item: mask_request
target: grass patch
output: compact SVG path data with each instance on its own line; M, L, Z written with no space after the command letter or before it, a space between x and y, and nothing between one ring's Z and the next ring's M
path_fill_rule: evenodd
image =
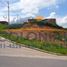
M0 31L2 31L6 29L7 27L8 26L4 24L0 24Z
M67 55L67 47L62 46L62 45L50 42L45 41L47 42L43 41L45 42L41 41L35 40L29 40L22 37L21 37L14 35L3 32L5 34L0 33L0 37L1 36L5 38L10 39L12 41L14 41L18 43L23 44L27 46L37 48L42 50L45 51L56 53L58 53L62 55Z

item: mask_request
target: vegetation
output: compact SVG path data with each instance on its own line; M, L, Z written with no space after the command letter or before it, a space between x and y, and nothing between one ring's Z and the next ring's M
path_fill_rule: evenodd
M1 31L7 28L7 25L3 24L0 24L0 31Z
M7 28L6 27L6 25L8 29L16 29L21 28L30 23L32 24L30 26L35 24L39 26L39 27L50 26L51 27L62 28L60 27L55 23L57 22L51 22L53 23L50 22L49 24L47 20L39 20L39 21L35 19L30 19L30 22L26 23L28 22L21 23L17 23L11 24L7 26L8 25L2 24L0 24L0 30Z
M23 44L29 47L37 48L41 50L46 51L57 53L64 55L67 55L67 47L65 47L60 44L49 42L45 41L31 40L26 39L22 37L10 34L9 34L5 32L2 31L7 28L8 28L7 25L0 24L0 36L4 37L11 40L12 41L14 41L18 43ZM56 38L56 39L61 40L62 39L60 35L59 34ZM44 22L45 23L43 20L41 24L41 20L39 24L37 21L37 24L42 25L44 25L42 23ZM15 26L16 25L11 25L13 26L12 29L13 27L18 28L18 26L21 27L19 26L21 25L16 26L18 25ZM9 27L10 27L10 26L9 25ZM66 40L67 40L67 39L66 38Z
M54 23L46 23L45 25L52 27L54 27L58 29L63 29L63 28Z
M35 40L29 40L19 36L11 35L13 34L8 34L4 32L3 33L5 34L0 33L0 36L4 37L11 40L12 41L14 41L18 43L26 45L26 46L40 49L44 51L47 51L57 53L63 55L67 55L67 47L62 46L62 45L50 42L45 41L47 42L43 41L45 42L41 41Z
M30 22L31 24L35 24L39 26L40 27L49 26L55 28L59 29L57 28L62 29L62 27L58 26L55 21L51 23L52 22L48 22L45 18L45 20L39 20L39 21L35 19L31 19Z
M8 25L8 28L11 29L17 29L22 27L22 26L21 22L20 24L15 23L17 24L12 24Z

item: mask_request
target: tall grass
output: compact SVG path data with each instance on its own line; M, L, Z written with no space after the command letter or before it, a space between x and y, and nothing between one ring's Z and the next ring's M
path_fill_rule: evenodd
M46 41L42 41L34 40L29 40L22 37L17 36L10 34L6 34L8 33L2 34L0 32L0 36L4 37L11 40L12 41L14 41L18 43L23 44L29 47L37 48L41 50L50 52L57 53L64 55L67 55L67 47L65 47L60 44L50 42Z

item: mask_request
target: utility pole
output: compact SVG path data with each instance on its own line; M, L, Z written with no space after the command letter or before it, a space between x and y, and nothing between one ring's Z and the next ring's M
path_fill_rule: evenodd
M9 1L7 1L8 9L8 23L10 23L10 10Z

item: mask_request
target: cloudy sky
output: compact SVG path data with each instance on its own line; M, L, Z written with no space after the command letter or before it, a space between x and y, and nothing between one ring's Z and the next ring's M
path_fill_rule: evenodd
M7 6L7 1L9 1L10 5L10 17L11 21L15 18L16 19L18 17L23 17L21 18L29 17L44 16L46 18L56 18L57 20L57 24L61 25L59 26L67 27L67 0L0 0L0 20L7 20L7 11L8 9L7 8L8 4Z

